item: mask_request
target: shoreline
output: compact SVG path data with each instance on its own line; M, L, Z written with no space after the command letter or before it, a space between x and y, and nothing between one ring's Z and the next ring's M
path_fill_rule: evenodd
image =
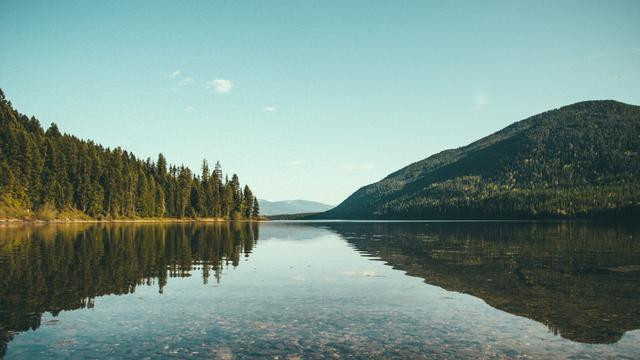
M54 219L50 220L32 219L4 218L0 218L0 225L15 224L65 224L88 223L183 223L196 222L207 223L230 222L253 222L268 221L268 218L250 219L237 219L239 220L220 218L151 218L129 219Z

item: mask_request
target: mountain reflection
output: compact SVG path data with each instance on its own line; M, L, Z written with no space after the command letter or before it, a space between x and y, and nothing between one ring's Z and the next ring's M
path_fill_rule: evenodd
M583 223L363 223L332 223L325 226L340 234L359 251L379 258L395 268L403 270L409 275L423 278L425 282L448 290L464 293L480 298L492 307L543 323L553 332L573 341L588 343L616 343L626 331L640 328L640 233L637 227Z
M256 244L260 225L263 239L291 239L301 242L327 236L328 230L343 238L364 256L373 256L410 275L422 278L426 283L479 298L494 308L545 324L550 330L569 340L585 343L616 343L626 331L640 328L640 227L635 226L581 222L551 223L357 223L278 223L262 224L241 222L208 224L112 224L0 227L0 358L15 333L40 327L42 313L51 312L55 317L60 311L94 307L94 298L104 295L133 293L138 285L155 285L161 294L171 278L202 274L202 282L221 281L222 270L227 266L238 266L242 257L249 256Z
M8 343L16 332L39 328L43 312L51 312L55 317L60 311L93 307L95 297L111 294L132 294L138 285L157 285L161 294L169 278L190 276L192 271L201 271L204 284L208 282L212 274L219 283L223 266L238 266L241 256L250 254L258 238L258 225L254 223L220 223L216 224L124 225L81 225L1 227L0 233L0 358L4 355Z

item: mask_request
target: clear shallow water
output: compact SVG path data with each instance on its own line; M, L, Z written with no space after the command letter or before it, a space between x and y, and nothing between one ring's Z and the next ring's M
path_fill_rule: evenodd
M271 223L253 224L77 225L0 227L0 345L5 358L275 358L465 358L639 358L640 349L640 230L632 226L582 223Z

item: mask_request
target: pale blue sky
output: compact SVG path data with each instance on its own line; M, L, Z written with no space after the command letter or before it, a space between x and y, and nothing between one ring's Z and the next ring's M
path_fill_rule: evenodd
M262 199L277 200L301 198L336 204L361 186L378 180L394 170L447 148L458 147L536 113L586 99L612 99L640 105L640 1L209 1L205 2L185 1L1 1L0 6L0 86L19 111L38 117L45 126L55 121L63 131L113 147L119 145L145 159L163 151L170 162L198 168L202 158L221 161L226 172L236 172Z

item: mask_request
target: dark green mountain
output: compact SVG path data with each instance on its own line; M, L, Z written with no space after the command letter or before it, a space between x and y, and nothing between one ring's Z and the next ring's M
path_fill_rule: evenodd
M604 217L640 216L640 107L613 101L586 101L546 112L512 124L504 129L461 148L444 151L401 169L378 182L361 188L335 208L315 217L354 219L448 219Z

